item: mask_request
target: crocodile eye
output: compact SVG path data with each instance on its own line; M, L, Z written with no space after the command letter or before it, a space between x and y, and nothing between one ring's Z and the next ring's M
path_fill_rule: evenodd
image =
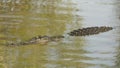
M33 38L31 39L34 40L38 39L38 36L37 36Z
M40 39L43 37L39 36L37 37Z

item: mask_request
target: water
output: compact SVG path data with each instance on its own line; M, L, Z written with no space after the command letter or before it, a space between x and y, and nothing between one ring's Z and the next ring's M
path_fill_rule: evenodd
M120 66L120 35L119 27L120 25L120 12L119 14L120 8L120 1L118 0L66 0L0 0L0 68L119 68ZM33 37L38 35L52 35L50 36L58 35L62 35L67 36L60 42L52 42L45 45L40 44L24 46L7 46L3 45L6 43L13 42L18 42L28 40ZM66 34L72 30L85 27L89 27L92 26L111 26L116 28L108 32L103 33L96 35L81 37L71 37Z

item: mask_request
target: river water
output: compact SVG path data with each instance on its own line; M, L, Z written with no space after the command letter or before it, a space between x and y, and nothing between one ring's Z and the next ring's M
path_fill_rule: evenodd
M66 0L0 0L0 68L120 68L120 29L119 31L120 25L120 1L118 0ZM49 35L53 36L60 35L64 35L65 37L62 41L49 43L45 45L40 44L36 44L25 46L5 46L4 44L12 41L16 42L28 40L33 37L37 36L38 35ZM114 29L108 32L102 33L101 34L82 37L71 37L66 34L72 30L85 27L92 27L96 26L112 26Z

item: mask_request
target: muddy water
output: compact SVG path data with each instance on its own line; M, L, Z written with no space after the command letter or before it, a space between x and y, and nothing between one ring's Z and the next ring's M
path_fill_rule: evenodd
M119 27L120 25L120 1L118 0L91 0L93 1L87 0L0 0L0 68L119 68L120 66L120 35ZM37 36L38 35L47 35L51 36L58 35L64 35L65 37L62 41L58 42L51 42L45 45L40 44L36 44L25 46L7 46L3 45L6 43L13 42L18 42L28 40L33 37ZM96 35L81 37L71 37L66 34L72 30L85 27L96 26L111 26L116 28L108 32L103 33Z

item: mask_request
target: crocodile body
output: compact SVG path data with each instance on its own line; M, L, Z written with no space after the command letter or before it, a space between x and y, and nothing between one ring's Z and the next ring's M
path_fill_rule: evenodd
M89 27L80 29L74 30L68 33L69 36L85 36L97 34L101 33L106 32L113 29L113 27L110 27L102 26L100 27ZM49 42L55 41L55 42L59 41L65 37L61 35L59 36L38 36L34 37L27 41L18 43L10 43L7 45L23 45L36 44L45 44Z
M80 29L74 30L69 33L67 33L71 36L81 36L92 35L101 33L106 32L113 29L113 27L110 27L103 26L99 27L89 27Z
M29 40L24 42L15 43L13 42L6 45L24 45L37 44L45 44L49 42L55 42L59 41L65 37L63 36L38 36L34 37Z

